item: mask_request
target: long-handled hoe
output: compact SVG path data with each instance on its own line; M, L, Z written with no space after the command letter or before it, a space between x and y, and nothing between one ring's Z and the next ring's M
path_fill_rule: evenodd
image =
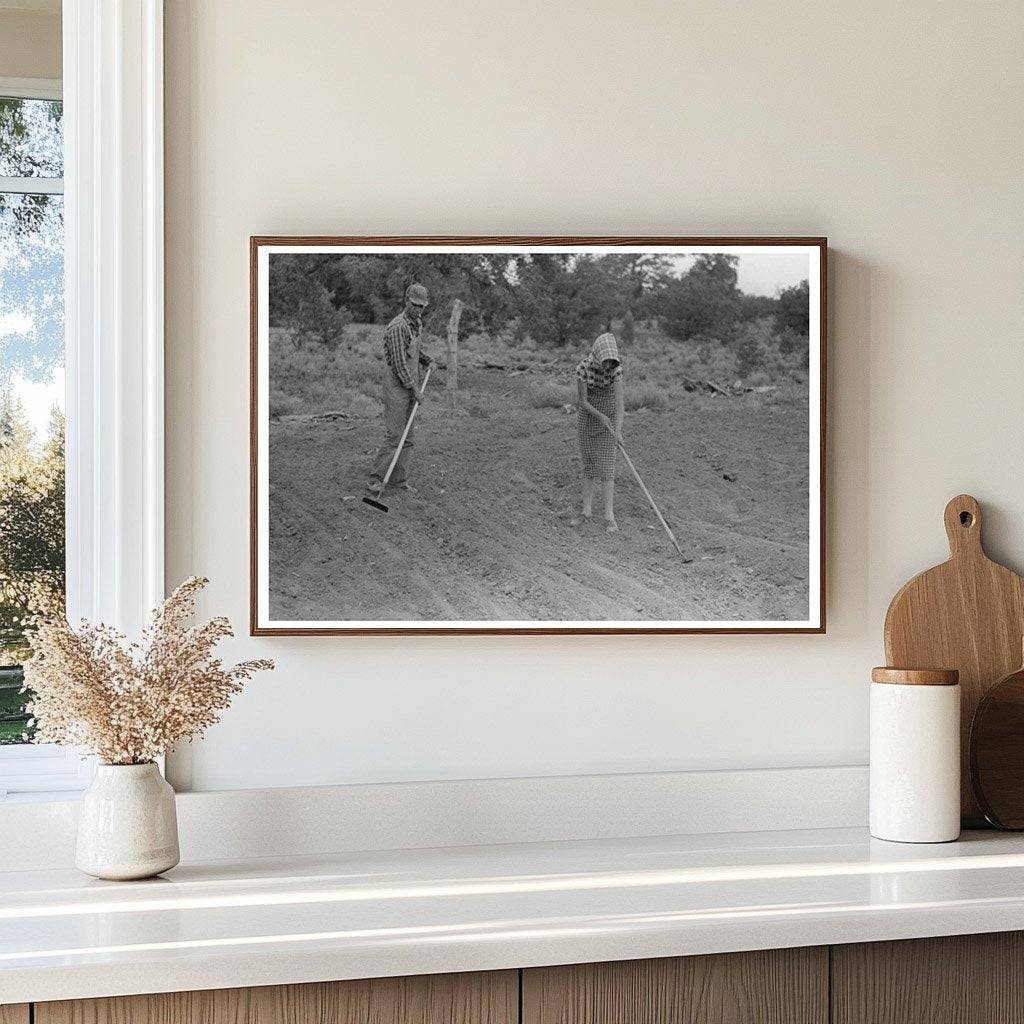
M617 445L634 477L649 502L657 517L672 543L684 561L692 561L692 557L685 555L678 542L640 476L636 468L622 443L616 440Z
M405 444L421 402L418 398L414 404L396 450L392 458L382 482L377 498L381 498L393 472ZM390 507L381 501L369 496L364 496L362 500L367 504L386 513ZM423 390L426 389L433 366L431 365L427 369L423 382Z

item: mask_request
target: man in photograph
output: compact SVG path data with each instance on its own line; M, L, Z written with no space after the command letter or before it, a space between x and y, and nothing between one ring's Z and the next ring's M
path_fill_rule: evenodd
M432 361L422 348L422 319L429 300L428 290L421 284L413 283L406 290L404 310L388 323L384 336L384 360L382 390L384 421L384 440L375 458L367 490L374 495L380 495L383 480L416 402L422 399L422 391L420 369L429 367ZM415 440L411 429L389 482L410 491L415 490L407 479L409 460Z

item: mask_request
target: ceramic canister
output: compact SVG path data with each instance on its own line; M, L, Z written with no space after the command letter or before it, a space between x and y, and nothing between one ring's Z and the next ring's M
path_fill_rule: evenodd
M870 703L870 833L875 838L899 842L918 843L950 842L960 835L960 688L956 670L876 668L872 672Z

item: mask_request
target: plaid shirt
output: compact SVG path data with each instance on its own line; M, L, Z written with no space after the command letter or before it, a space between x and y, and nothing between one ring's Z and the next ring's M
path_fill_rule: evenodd
M422 334L422 325L413 325L403 312L394 318L387 326L384 336L384 351L386 364L392 369L402 386L411 390L415 384L414 378L409 366L409 361L414 341L419 348ZM430 365L432 360L420 347L418 363L425 367Z

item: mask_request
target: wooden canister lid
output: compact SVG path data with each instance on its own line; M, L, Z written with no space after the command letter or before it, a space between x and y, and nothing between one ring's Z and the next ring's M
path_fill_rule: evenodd
M872 682L891 684L946 686L958 684L959 679L958 669L938 669L934 668L910 669L887 667L874 667L871 676Z

